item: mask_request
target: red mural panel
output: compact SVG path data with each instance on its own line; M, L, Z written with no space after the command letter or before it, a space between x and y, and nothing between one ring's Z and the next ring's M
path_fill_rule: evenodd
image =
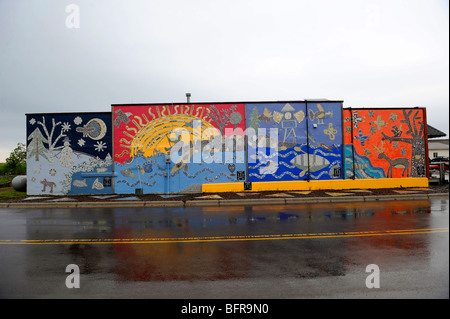
M404 109L344 109L344 142L347 146L345 152L347 177L355 176L357 178L376 178L387 177L391 178L412 177L423 177L426 173L426 136L425 131L426 121L424 108Z
M167 139L171 131L181 128L188 128L192 129L192 121L199 121L202 126L202 133L212 127L218 130L216 131L223 135L229 135L230 129L240 129L238 134L242 136L245 129L245 109L244 104L175 104L153 105L113 105L113 112L115 162L123 164L130 160L135 155L137 151L149 152L149 156L155 151L166 153L171 146Z

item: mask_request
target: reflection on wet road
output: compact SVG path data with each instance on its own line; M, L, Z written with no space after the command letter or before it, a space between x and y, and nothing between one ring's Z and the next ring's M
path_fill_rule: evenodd
M281 206L152 208L0 210L0 297L51 297L192 298L247 298L362 297L370 292L375 297L448 297L448 198L419 201L407 201L289 205ZM365 267L369 264L378 264L382 272L382 288L375 292L367 289ZM64 282L67 275L64 271L68 263L80 266L81 289L67 289Z

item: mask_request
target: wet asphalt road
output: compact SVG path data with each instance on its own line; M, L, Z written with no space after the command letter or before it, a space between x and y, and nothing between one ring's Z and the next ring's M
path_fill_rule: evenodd
M34 210L0 209L0 298L245 298L259 299L270 298L449 298L449 199L443 198L429 200L296 205L287 206L154 208L58 209L38 209ZM80 268L80 288L66 288L66 267L71 263ZM365 272L368 264L376 264L380 271L380 288L367 289L366 278L373 273Z

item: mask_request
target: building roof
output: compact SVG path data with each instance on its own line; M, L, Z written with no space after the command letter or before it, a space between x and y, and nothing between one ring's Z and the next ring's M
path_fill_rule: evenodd
M429 147L433 147L435 148L441 146L445 148L448 148L449 146L449 139L437 139L429 141Z
M435 128L428 124L427 125L427 134L428 138L435 138L447 136L445 135L447 134Z

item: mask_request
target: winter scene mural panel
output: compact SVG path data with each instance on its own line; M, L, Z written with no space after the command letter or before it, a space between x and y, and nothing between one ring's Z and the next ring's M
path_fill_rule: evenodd
M47 114L27 114L27 194L34 195L50 194L55 195L82 194L112 194L112 144L111 113L107 113L69 113Z

